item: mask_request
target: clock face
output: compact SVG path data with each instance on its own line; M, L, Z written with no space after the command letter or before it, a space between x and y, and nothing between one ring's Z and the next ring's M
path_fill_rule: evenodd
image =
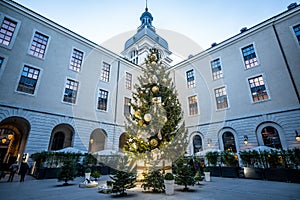
M151 146L157 147L156 146L158 145L158 141L157 140L153 138L153 139L150 140L150 142Z

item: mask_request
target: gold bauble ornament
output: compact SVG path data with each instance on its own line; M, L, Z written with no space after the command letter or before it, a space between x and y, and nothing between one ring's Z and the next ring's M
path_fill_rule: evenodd
M152 92L155 93L159 91L159 87L155 86L154 85L151 89Z
M140 118L140 111L136 111L135 110L134 115L136 118Z
M152 61L151 64L151 66L155 66L157 63L154 61Z
M158 145L158 141L157 140L153 138L153 139L150 140L150 142L151 146L156 147Z
M143 120L139 120L138 123L139 126L143 126Z
M165 79L164 77L162 80L163 83L166 83L167 81L166 77Z

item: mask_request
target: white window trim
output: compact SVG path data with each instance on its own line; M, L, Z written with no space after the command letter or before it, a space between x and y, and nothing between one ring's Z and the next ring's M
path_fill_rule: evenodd
M215 104L215 110L216 112L221 111L227 110L230 109L230 105L228 92L227 85L223 85L221 86L220 86L213 88L213 92ZM224 86L226 91L227 101L228 106L227 108L217 109L217 103L215 93L215 89L223 88Z
M220 150L224 151L224 147L223 134L226 132L231 132L233 134L236 148L236 151L239 152L240 150L240 143L239 145L240 141L237 133L234 128L228 127L224 127L219 131L218 135L219 143Z
M17 81L16 83L15 92L21 94L32 96L36 96L37 92L39 88L40 82L42 75L43 69L34 65L26 63L22 63L21 65L22 67L20 68L19 75L16 81ZM37 81L35 89L33 94L31 94L24 92L16 90L18 89L19 82L22 75L23 69L25 65L36 69L40 70L39 72L39 76Z
M111 78L112 64L109 62L102 60L100 69L100 73L99 80L103 83L109 84L111 82ZM109 77L107 78L110 80L106 81L102 80L101 77L103 69L104 62L105 63L109 65L110 65Z
M224 78L224 74L223 65L221 57L215 57L215 58L210 60L209 62L211 77L213 81L223 80L222 79ZM222 74L223 76L222 77L217 79L213 79L213 75L211 63L212 61L216 60L219 59L220 61Z
M80 49L74 46L73 45L71 51L70 55L70 59L68 65L68 70L78 73L80 73L82 71L84 62L85 61L85 57L86 53ZM80 70L78 71L71 69L70 70L70 66L73 54L74 49L77 49L75 50L79 51L83 53L82 63L80 67Z
M297 38L293 27L299 25L300 25L300 22L299 22L295 24L294 24L289 27L291 32L292 32L293 37L297 47L300 48L300 45Z
M256 46L256 44L253 40L253 42L245 44L244 45L240 47L240 51L241 59L243 64L243 68L246 72L246 70L250 70L254 68L259 67L261 64L259 57L259 56ZM253 66L255 67L246 68L244 60L244 55L243 57L242 49L250 45L253 45L255 52L258 64L259 65Z
M3 57L4 59L2 65L0 69L0 81L2 77L2 76L7 64L8 60L9 57L7 55L1 54L0 53L0 57Z
M50 43L51 39L50 35L43 32L37 29L33 29L32 35L30 40L27 52L28 55L35 58L42 60L45 60L47 55L48 50ZM36 32L38 32L46 36L48 36L48 40L45 51L44 56L43 58L37 57L33 55L30 54L30 50L33 40L34 36Z
M266 81L267 79L265 73L261 73L257 74L253 74L253 75L246 78L247 85L248 89L249 99L250 97L251 104L263 103L264 102L269 101L271 100L271 96L268 85ZM268 99L266 99L255 102L253 100L251 89L249 84L249 80L250 78L259 77L257 76L262 76L263 78L265 87L268 95Z
M8 46L1 44L0 45L2 47L8 49L12 49L12 48L14 44L20 28L21 26L21 21L16 19L16 18L10 16L2 13L0 11L0 26L1 26L5 17L10 19L18 23L17 24L17 25L13 35L11 39L11 41L9 45Z
M78 81L78 80L71 77L67 77L69 76L65 77L64 85L63 86L62 97L61 102L68 105L77 105L78 103L79 94L80 86L80 81ZM72 80L73 81L78 82L77 94L75 103L65 102L64 99L64 95L66 87L66 83L68 79Z
M192 89L196 88L197 84L196 79L196 70L193 68L190 69L185 71L185 75L186 85L187 89ZM187 72L190 72L188 71L193 71L194 81L194 87L189 87L188 84L187 76Z
M200 108L199 99L199 95L197 94L190 94L192 95L188 95L186 99L187 101L187 116L189 117L193 117L201 115L200 114ZM196 96L197 98L197 109L198 113L193 115L190 114L189 105L189 97L193 97L191 96Z
M98 87L97 90L96 97L95 110L99 112L101 112L108 113L110 106L110 94L109 90L101 87ZM107 97L107 109L105 110L101 110L97 108L99 95L100 90L104 90L108 92Z

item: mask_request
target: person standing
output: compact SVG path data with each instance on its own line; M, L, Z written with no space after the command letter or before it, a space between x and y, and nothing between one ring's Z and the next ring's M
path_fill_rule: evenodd
M20 181L20 182L24 182L24 179L27 172L28 172L29 166L27 162L23 161L21 164L19 173L20 173L21 176Z
M12 164L9 169L10 169L10 174L9 178L7 182L12 182L15 174L15 172L16 174L19 168L18 162L16 160L15 163Z

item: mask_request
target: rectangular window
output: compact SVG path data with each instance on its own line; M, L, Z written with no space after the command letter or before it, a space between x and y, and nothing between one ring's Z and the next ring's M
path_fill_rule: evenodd
M106 111L107 110L108 96L108 91L107 91L100 89L99 92L98 98L98 102L97 109Z
M190 88L194 88L195 86L195 85L194 70L193 69L186 72L187 82L187 87Z
M197 100L197 96L195 95L193 96L188 97L189 111L189 115L194 115L198 114L198 109Z
M269 98L268 95L263 78L262 76L258 76L253 78L248 79L249 85L251 90L251 94L252 96L253 102L256 102L264 100Z
M300 44L300 24L299 24L295 26L294 25L293 29L295 33L295 35L297 39L299 46Z
M244 60L244 62L246 69L248 69L258 65L258 62L255 51L253 44L252 44L248 46L247 46L243 48L242 47L242 52Z
M130 102L131 104L131 99L126 97L124 99L124 116L129 116L131 112L129 111L131 111L131 107Z
M38 32L35 32L31 45L29 52L29 54L35 56L39 58L44 58L47 45L49 37Z
M79 83L76 81L69 79L67 79L65 87L64 97L63 101L66 102L75 104L77 96L78 88Z
M101 80L107 82L109 82L110 66L110 65L104 62L103 63L101 74Z
M0 44L7 45L8 47L11 41L15 30L17 25L17 22L11 20L5 17L2 23L0 30Z
M217 109L221 109L228 108L227 94L226 91L225 87L223 87L215 89L215 96L217 105Z
M219 79L223 77L223 75L221 65L220 59L219 58L212 61L211 62L211 66L212 70L213 80Z
M126 89L131 90L132 88L132 74L131 74L127 72L126 71L126 76L125 85Z
M83 52L80 51L76 49L73 49L72 55L70 63L69 69L79 72L80 71L83 59Z
M35 94L34 93L38 79L40 71L41 70L30 67L26 65L23 68L22 75L21 73L21 78L20 78L18 86L17 91L23 92L31 94Z

